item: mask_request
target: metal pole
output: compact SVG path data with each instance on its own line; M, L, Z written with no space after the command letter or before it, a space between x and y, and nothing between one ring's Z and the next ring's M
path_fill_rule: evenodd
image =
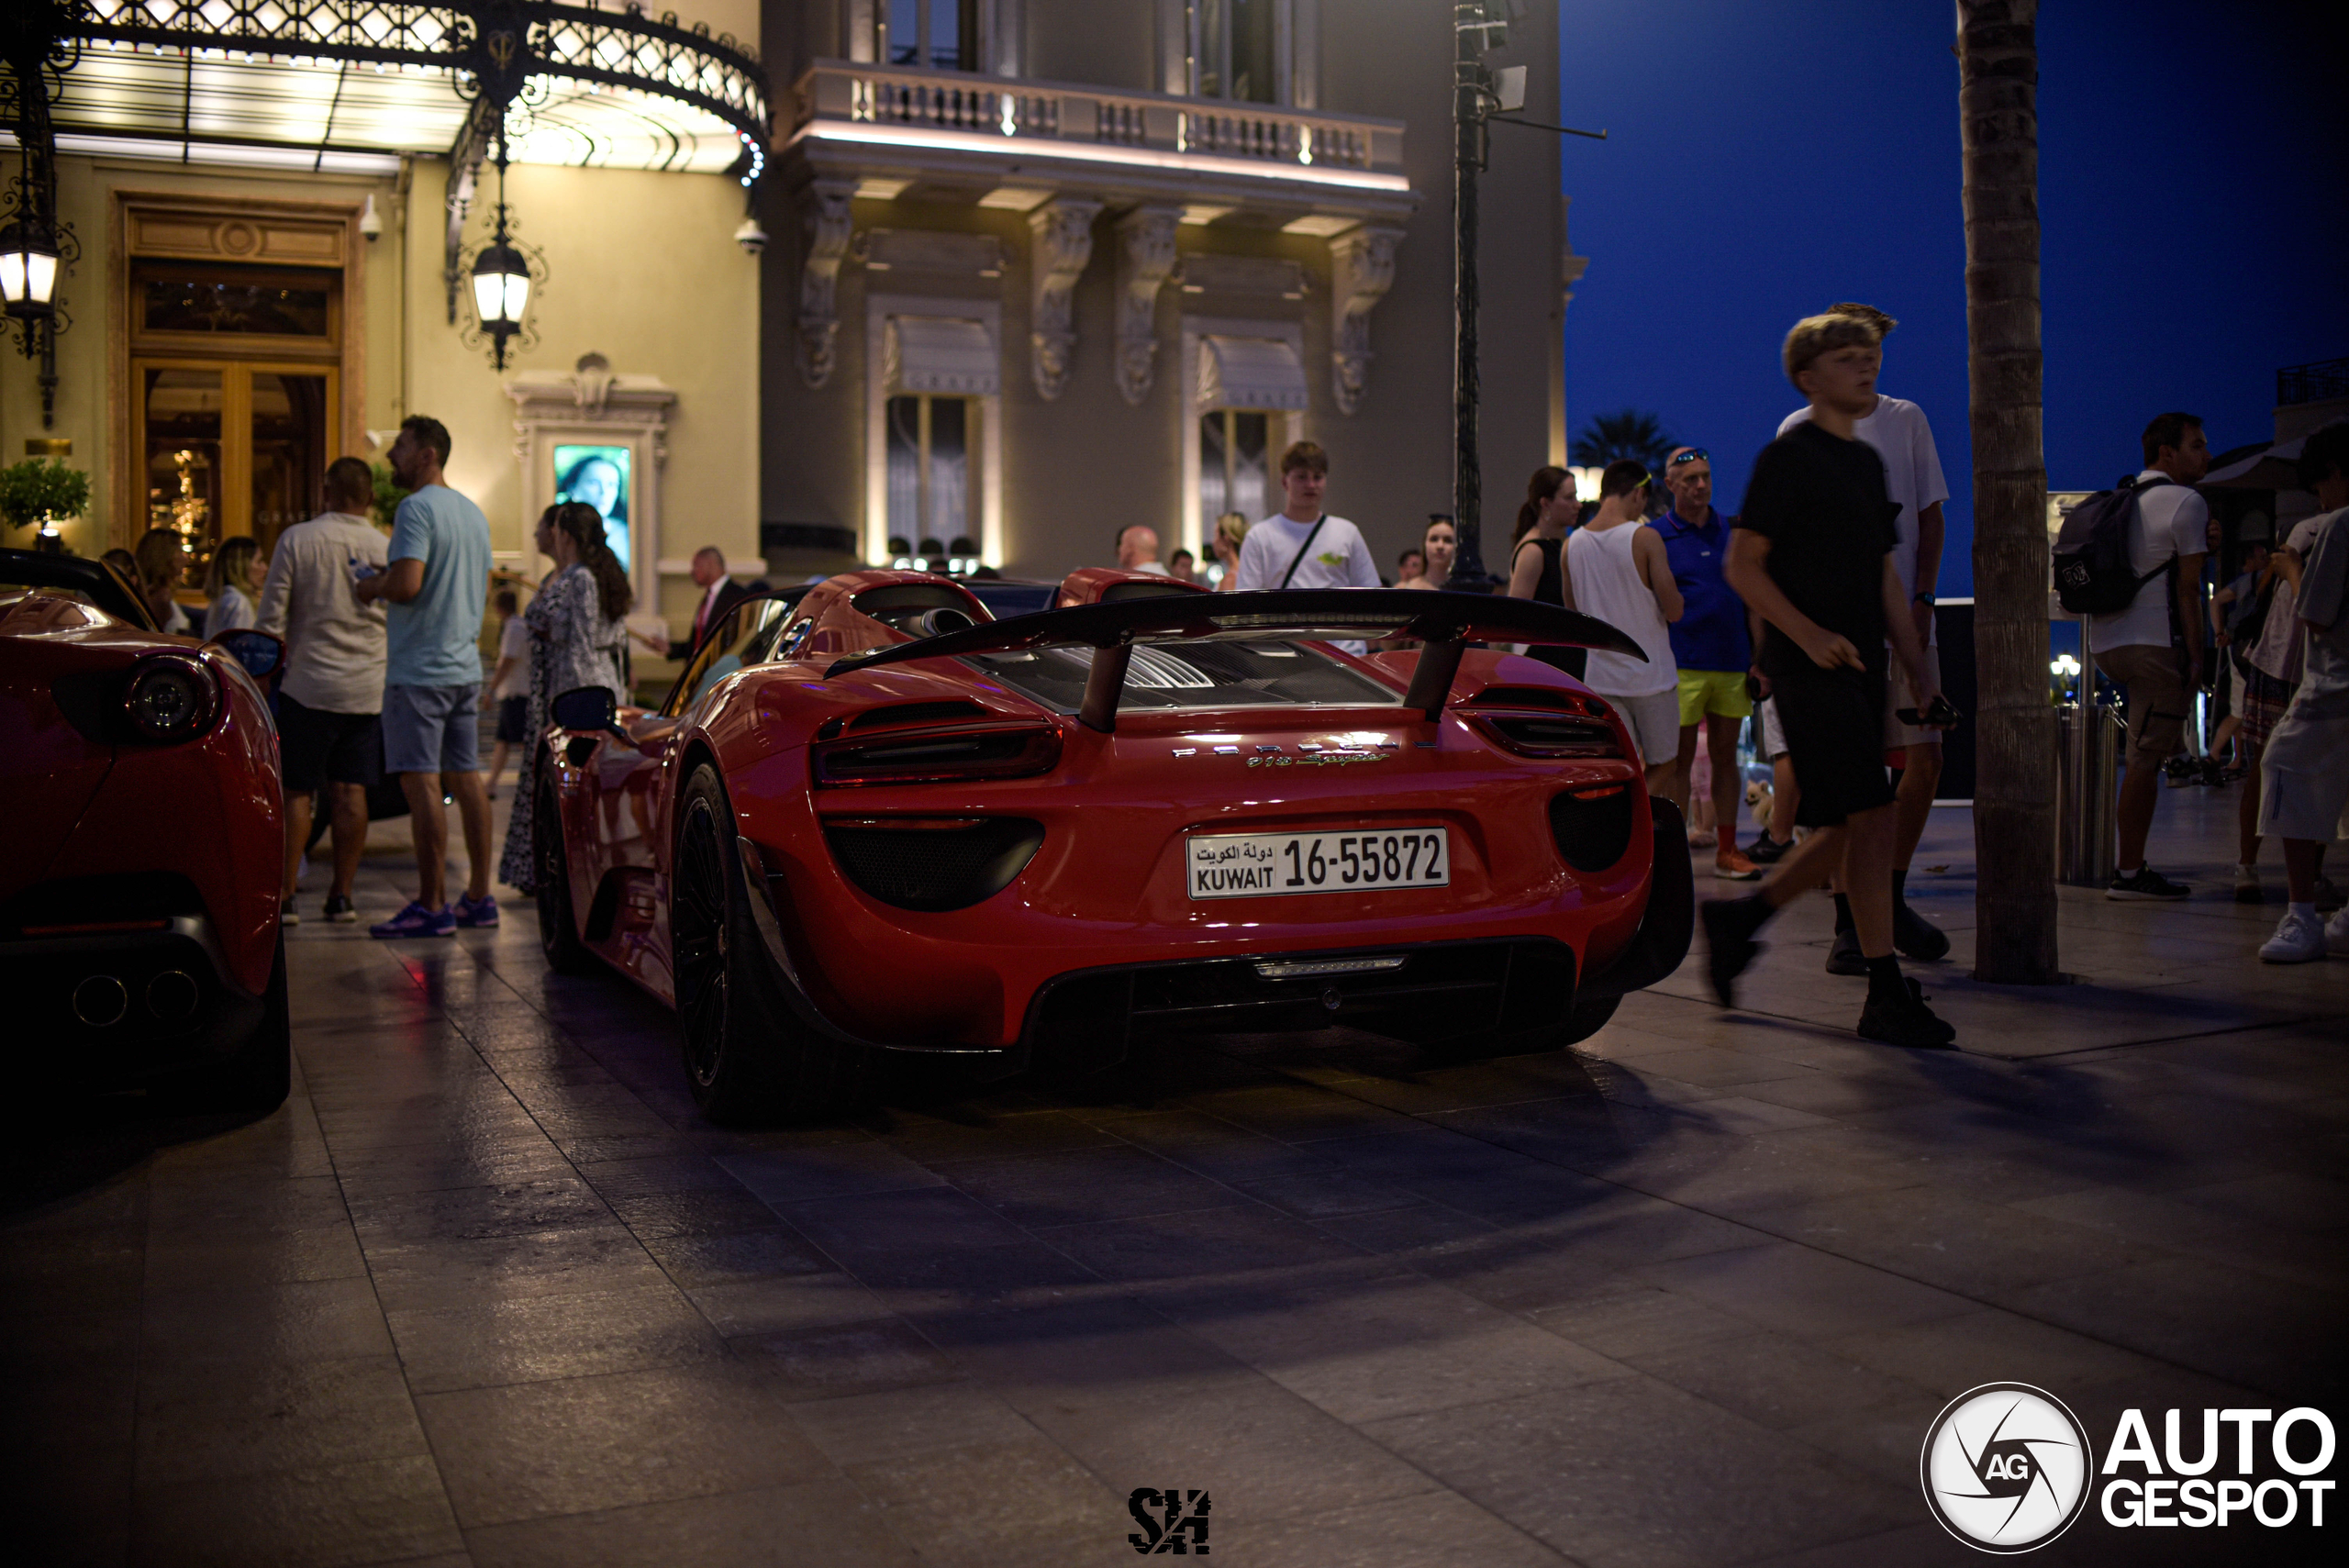
M1455 379L1455 456L1453 517L1457 540L1456 561L1448 586L1456 591L1490 594L1499 585L1486 570L1481 552L1481 473L1478 445L1479 360L1478 335L1479 284L1477 262L1478 215L1477 179L1484 160L1485 116L1482 57L1486 20L1481 0L1455 0L1453 6L1455 45L1453 117L1455 148L1454 226Z

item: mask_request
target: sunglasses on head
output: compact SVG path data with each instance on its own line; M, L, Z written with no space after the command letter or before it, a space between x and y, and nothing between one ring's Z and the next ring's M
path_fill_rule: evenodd
M1704 449L1688 449L1675 455L1669 459L1666 466L1668 471L1691 462L1709 462L1709 454Z

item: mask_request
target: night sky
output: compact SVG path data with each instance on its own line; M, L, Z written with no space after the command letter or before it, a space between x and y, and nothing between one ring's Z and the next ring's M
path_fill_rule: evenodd
M1728 0L1562 0L1564 123L1610 130L1609 142L1566 139L1564 164L1575 249L1592 259L1567 315L1568 417L1575 431L1594 414L1631 406L1658 413L1672 434L1711 449L1723 506L1740 497L1754 454L1798 400L1778 369L1779 341L1794 320L1843 298L1868 302L1898 317L1879 390L1920 403L1931 418L1952 493L1943 595L1971 593L1971 511L1954 9L1948 0L1815 0L1768 6ZM2051 488L2095 489L2138 467L2137 435L2153 414L2175 406L2204 415L2214 450L2270 439L2277 369L2349 354L2348 86L2341 22L2321 40L2311 19L2349 6L2054 0L2039 12L2045 439ZM1496 158L1532 133L1496 130Z

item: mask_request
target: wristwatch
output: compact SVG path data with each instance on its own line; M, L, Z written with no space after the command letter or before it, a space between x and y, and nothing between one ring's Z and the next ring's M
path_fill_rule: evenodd
M1926 606L1930 607L1934 606L1936 602L1934 595L1929 591L1920 591L1913 595L1913 602Z

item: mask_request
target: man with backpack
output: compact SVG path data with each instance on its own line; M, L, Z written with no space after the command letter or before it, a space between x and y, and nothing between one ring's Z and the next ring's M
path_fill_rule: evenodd
M2183 750L2191 694L2199 687L2205 623L2201 592L2209 519L2207 506L2191 486L2206 475L2210 455L2201 419L2192 414L2168 411L2151 420L2141 439L2145 467L2127 484L2082 502L2066 520L2054 550L2057 591L2066 608L2088 615L2087 634L2097 667L2124 693L2129 738L2124 776L2118 790L2116 873L2107 891L2111 900L2188 897L2190 888L2164 877L2145 863L2145 848L2165 761Z

